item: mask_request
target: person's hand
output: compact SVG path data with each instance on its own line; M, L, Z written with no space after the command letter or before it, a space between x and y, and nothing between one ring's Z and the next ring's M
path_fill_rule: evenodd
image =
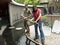
M28 20L28 18L26 17L23 19Z
M24 19L27 19L27 17L24 17Z
M35 24L38 22L34 21Z

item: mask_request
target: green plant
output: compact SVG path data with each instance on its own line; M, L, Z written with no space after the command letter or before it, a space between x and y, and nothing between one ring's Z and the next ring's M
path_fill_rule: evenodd
M43 17L42 15L42 20L45 21L47 17L46 16L45 14Z
M19 3L24 3L24 0L14 0Z
M15 0L16 2L26 4L39 4L38 1L39 0Z

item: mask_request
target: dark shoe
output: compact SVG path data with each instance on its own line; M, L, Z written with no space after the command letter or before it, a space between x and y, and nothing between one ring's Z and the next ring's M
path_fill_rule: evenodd
M39 39L39 35L38 37L35 36L34 40Z
M40 42L43 44L41 45L45 45L45 41Z
M39 39L33 39L37 42L39 42Z

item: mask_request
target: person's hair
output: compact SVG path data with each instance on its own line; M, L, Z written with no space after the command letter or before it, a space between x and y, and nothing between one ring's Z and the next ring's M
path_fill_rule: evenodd
M37 12L34 10L35 7L37 7L37 5L33 5L33 11L33 12Z
M28 4L25 4L25 6L28 6Z
M33 5L33 9L35 7L37 7L37 5Z

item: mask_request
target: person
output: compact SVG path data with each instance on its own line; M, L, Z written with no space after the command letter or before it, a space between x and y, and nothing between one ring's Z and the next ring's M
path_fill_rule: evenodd
M24 18L25 16L24 22L24 26L27 31L25 32L28 33L29 33L30 29L29 31L29 24L27 23L28 21L27 20L30 16L32 14L30 9L28 8L28 4L25 4L25 9L24 9L22 14L23 16Z
M44 43L45 39L44 34L42 28L42 13L41 9L39 9L35 4L33 7L33 11L32 11L35 22L35 40L37 40L39 38L38 33L37 27L38 28L39 26L39 29L41 37L41 41L42 45L46 44ZM38 23L38 24L37 25L37 23Z

